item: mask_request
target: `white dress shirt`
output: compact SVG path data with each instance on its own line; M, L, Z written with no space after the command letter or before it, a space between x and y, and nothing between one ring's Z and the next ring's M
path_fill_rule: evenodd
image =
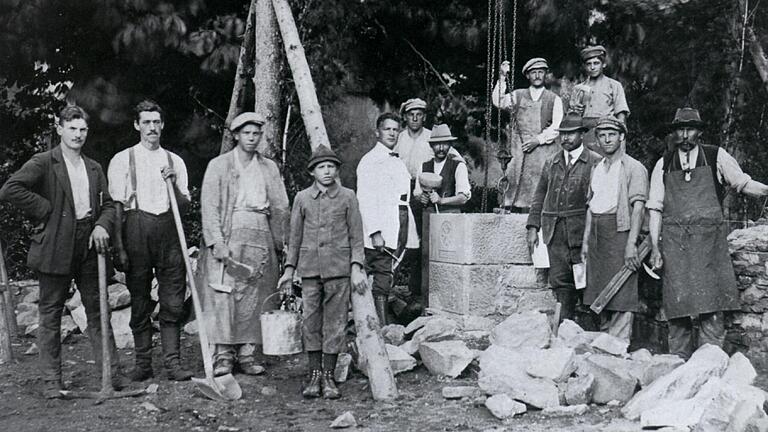
M413 216L409 205L410 197L410 181L411 177L404 162L397 157L389 154L394 152L378 141L373 148L363 156L357 167L357 196L364 229L364 247L373 248L371 235L379 231L384 239L385 247L396 248L400 226L399 219L399 206L403 204L408 206L409 220L406 248L419 248L419 241ZM401 201L403 194L406 199Z
M393 150L406 165L412 178L416 179L422 168L423 163L427 162L434 158L434 151L429 143L429 139L431 135L431 130L423 127L420 134L415 138L411 137L407 128L400 132L398 140ZM451 147L448 154L463 161L464 159L456 149Z
M552 112L552 121L550 125L542 130L536 137L540 145L551 143L559 136L559 132L556 130L559 126L564 116L564 110L562 100L559 96L555 95L555 99ZM492 103L497 107L501 109L507 109L517 104L516 94L513 92L505 94L507 85L505 80L499 80L496 84L492 93ZM529 90L533 101L538 101L546 88L544 87L537 88L532 86L527 89Z
M69 179L74 203L76 219L83 219L91 212L90 193L90 189L87 172L83 158L79 155L75 161L71 161L65 156L63 156Z
M611 165L606 157L594 168L591 181L592 196L589 202L589 206L592 213L597 214L611 214L617 212L621 166L621 161L617 160Z
M162 169L169 165L166 150L161 147L152 151L140 143L132 147L135 153L136 173L136 199L139 209L156 215L169 211L170 207L166 185L161 173ZM108 170L109 192L113 199L126 205L132 191L129 164L129 148L117 153L110 162ZM179 192L189 199L187 170L184 161L176 154L169 152L172 158L176 177L175 185Z
M580 146L573 150L569 151L563 150L563 152L566 163L570 162L570 165L574 165L572 164L579 158L582 153L584 149L584 145L580 145ZM569 158L569 154L570 156L570 161Z
M454 174L455 180L455 190L456 194L463 193L469 200L471 197L471 186L469 182L468 170L466 164L467 163L459 163ZM447 158L440 162L435 161L434 168L435 173L440 174ZM415 183L414 194L419 196L423 192L417 177ZM419 175L423 171L419 168Z

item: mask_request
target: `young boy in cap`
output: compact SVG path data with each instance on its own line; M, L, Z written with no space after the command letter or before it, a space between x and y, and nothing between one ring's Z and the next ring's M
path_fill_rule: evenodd
M588 78L576 88L571 98L569 111L582 115L584 123L588 130L584 137L584 143L589 149L600 153L601 151L598 146L594 129L599 119L608 116L613 116L624 123L630 112L622 84L604 74L606 55L606 49L600 45L586 47L581 51L581 55L585 70ZM589 88L589 94L586 94L585 88Z
M321 145L313 153L307 166L314 180L313 184L296 195L291 214L291 226L285 270L277 285L288 292L296 274L301 278L304 310L303 317L303 341L309 360L309 381L302 391L303 397L310 398L322 397L329 399L337 399L342 395L335 384L333 376L338 354L345 343L345 330L349 309L350 285L359 293L366 288L366 276L363 270L364 261L363 228L355 192L340 185L336 175L341 161L331 149Z

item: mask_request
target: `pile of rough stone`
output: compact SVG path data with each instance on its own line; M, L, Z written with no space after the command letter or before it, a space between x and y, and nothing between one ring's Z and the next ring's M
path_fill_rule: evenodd
M536 408L549 415L578 415L587 412L591 405L623 406L622 415L644 427L657 428L667 426L696 431L768 431L768 417L762 409L767 393L751 385L757 374L747 358L738 352L730 358L719 348L707 344L696 352L687 363L674 355L653 355L645 349L627 353L628 342L605 333L585 331L572 321L565 320L554 335L548 315L534 311L511 315L497 325L490 319L467 316L459 317L434 316L419 318L407 327L392 325L382 328L394 373L399 373L417 367L417 355L431 374L456 378L475 360L479 366L478 386L451 386L443 388L443 396L448 399L469 398L482 403L495 416L503 420ZM485 350L470 349L471 345Z

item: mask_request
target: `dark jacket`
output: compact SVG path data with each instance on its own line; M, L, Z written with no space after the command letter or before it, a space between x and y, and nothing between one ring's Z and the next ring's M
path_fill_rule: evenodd
M591 172L593 167L602 159L598 154L584 147L583 151L570 169L566 169L566 163L563 150L558 152L545 162L542 172L533 197L526 227L534 227L542 230L543 241L547 244L551 243L556 223L559 217L565 220L568 236L568 243L570 247L580 247L584 231Z
M69 275L74 247L76 218L71 187L61 148L57 146L52 150L35 155L9 178L0 191L0 200L9 202L18 208L38 226L32 237L26 264L32 269L43 273ZM106 179L100 164L93 160L83 156L89 182L92 214L96 225L100 225L112 234L115 211L114 204L109 194Z

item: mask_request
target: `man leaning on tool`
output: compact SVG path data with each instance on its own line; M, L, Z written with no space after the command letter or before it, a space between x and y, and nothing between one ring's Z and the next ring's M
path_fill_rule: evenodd
M567 115L558 128L563 151L559 152L546 161L534 194L527 222L528 233L527 240L530 252L538 243L538 230L542 229L542 237L547 246L550 264L549 275L549 282L561 307L560 319L574 319L577 294L572 265L581 263L581 250L584 231L587 200L591 170L600 160L600 156L583 146L582 136L586 129L580 116L572 113Z
M528 210L539 178L545 162L561 149L554 143L558 135L557 126L561 123L563 116L563 105L559 96L544 87L545 77L549 69L547 61L543 58L532 58L522 67L522 74L528 79L530 86L525 89L518 89L507 94L507 76L509 72L509 62L502 63L500 70L500 77L492 94L492 103L502 109L509 109L512 113L513 121L510 125L508 131L512 161L507 175L510 181L504 199L503 205L524 211Z
M130 377L135 381L143 381L154 376L152 365L152 329L150 318L152 312L151 287L153 272L159 283L158 293L160 305L159 317L165 370L169 379L179 381L191 379L192 373L182 368L180 360L180 331L186 287L184 258L177 235L165 181L169 178L173 180L176 197L183 209L189 202L186 168L182 158L160 147L160 139L164 125L162 108L154 101L144 100L134 107L134 128L141 134L139 143L116 154L110 162L108 173L110 192L116 202L118 218L125 221L116 233L115 245L120 257L120 265L125 269L127 286L131 295L131 315L130 326L134 335L136 365Z
M410 203L410 175L406 166L393 150L397 141L400 118L392 113L384 113L379 116L376 122L376 130L377 142L371 150L362 157L357 168L357 195L364 233L364 247L366 266L373 277L373 285L372 290L377 314L382 325L387 324L388 297L391 293L393 274L393 256L401 257L405 249L415 249L420 247Z
M740 304L734 271L728 249L727 237L728 231L723 217L722 204L726 186L748 195L756 197L768 195L768 186L753 180L742 171L735 159L720 147L702 144L700 137L705 126L697 110L690 108L677 109L672 125L675 147L657 162L652 173L647 207L650 211L651 261L654 268L663 268L663 309L669 321L669 352L686 359L693 353L691 317L699 317L699 346L708 343L722 347L725 336L723 311L740 309Z
M582 250L582 259L586 264L587 283L583 303L590 306L613 277L624 266L636 271L641 265L636 244L643 220L648 190L648 172L640 162L626 154L626 125L612 115L599 120L596 126L597 139L605 157L593 168ZM633 313L638 311L639 302L638 295L637 274L633 272L600 315L600 330L629 341L633 322Z
M107 189L107 182L99 163L81 154L88 132L88 114L79 106L68 106L60 111L56 129L61 144L49 151L34 155L20 170L13 174L0 190L0 200L12 203L37 224L36 231L32 236L26 265L36 272L39 282L39 327L37 333L40 364L44 384L43 395L47 398L58 398L62 389L60 332L62 311L69 291L70 283L74 279L86 312L88 334L99 370L101 370L102 351L98 279L97 253L107 253L115 212L114 204ZM113 368L120 369L114 340L110 330L109 341L112 351ZM113 387L118 391L123 385L123 378L116 369L113 373Z

